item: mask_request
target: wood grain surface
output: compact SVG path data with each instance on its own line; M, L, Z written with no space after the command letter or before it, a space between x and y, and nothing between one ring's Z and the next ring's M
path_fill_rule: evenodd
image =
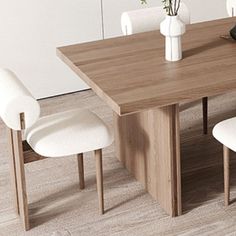
M151 195L163 208L169 215L174 216L180 215L182 211L181 202L181 186L180 153L180 149L179 116L179 105L171 105L173 106L164 107L137 113L127 116L120 116L114 113L115 142L117 157L144 187Z
M62 47L57 49L58 56L86 82L117 114L122 115L136 112L155 107L168 105L223 93L230 90L236 89L236 42L221 38L220 36L228 34L229 30L235 25L236 17L212 21L187 26L187 31L183 38L183 60L174 63L165 61L164 56L164 40L159 31L148 32L134 35L75 45Z

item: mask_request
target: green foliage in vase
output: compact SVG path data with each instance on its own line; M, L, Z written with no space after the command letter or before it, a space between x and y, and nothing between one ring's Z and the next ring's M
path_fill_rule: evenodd
M164 4L164 8L169 16L174 16L178 15L179 7L180 9L180 4L181 0L162 0L163 4ZM140 0L142 4L147 4L147 0Z

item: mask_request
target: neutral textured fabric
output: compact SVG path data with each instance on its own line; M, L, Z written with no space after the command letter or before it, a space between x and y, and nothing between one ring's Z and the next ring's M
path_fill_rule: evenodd
M236 152L236 117L234 118L228 119L219 123L214 127L213 131L213 135L217 140L230 149Z
M123 13L121 17L121 25L122 31L124 35L129 35L137 33L145 32L159 29L161 21L165 19L166 13L163 7L155 7L153 8L148 8L142 9L126 12ZM185 24L189 24L190 22L190 15L189 11L187 7L184 3L181 3L180 11L179 14L181 19Z
M25 123L26 127L30 127L36 122L39 117L40 113L40 108L38 103L33 97L30 93L16 76L14 73L6 69L0 69L0 115L3 120L7 126L15 130L21 130L20 119L20 113L25 113Z
M229 16L236 16L236 0L227 0L227 11Z
M86 152L103 148L110 145L112 143L113 139L108 127L106 125L99 117L92 112L88 110L84 109L76 109L78 110L73 110L55 114L41 118L30 128L26 130L25 135L27 141L32 148L39 154L43 156L50 157L58 157L71 155Z

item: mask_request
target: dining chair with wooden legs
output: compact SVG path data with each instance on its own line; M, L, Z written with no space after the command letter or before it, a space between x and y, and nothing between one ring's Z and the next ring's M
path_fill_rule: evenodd
M104 211L103 184L102 155L102 148L109 146L113 142L113 138L109 129L101 119L91 111L84 109L79 109L58 113L52 115L39 118L40 112L40 107L38 103L13 72L6 69L0 69L0 116L8 128L11 158L11 175L13 180L15 208L21 219L25 230L30 230L28 207L24 161L24 151L23 145L26 141L29 149L30 148L35 152L42 156L55 158L68 156L77 155L80 183L80 189L84 189L85 185L84 180L84 176L83 153L90 151L94 151L96 164L96 171L97 187L99 203L99 211L102 215ZM27 140L23 142L23 137Z
M163 7L154 7L152 8L148 8L136 10L132 11L124 12L121 17L121 26L123 34L124 35L129 35L150 31L159 30L161 21L163 20L166 15L166 13ZM203 125L203 133L206 134L208 133L208 97L203 97L202 100ZM179 17L180 15L181 20L186 24L190 24L190 12L186 4L182 3L181 2Z
M217 124L213 129L213 135L219 142L223 144L223 163L224 169L223 167L224 173L224 180L225 206L228 206L230 202L230 167L229 169L230 161L230 151L232 151L236 152L236 117L234 118L228 119Z

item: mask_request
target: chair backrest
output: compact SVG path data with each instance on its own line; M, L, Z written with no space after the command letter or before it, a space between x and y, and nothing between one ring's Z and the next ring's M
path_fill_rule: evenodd
M236 16L236 0L227 0L226 4L227 8L228 15L231 16L231 17Z
M14 130L22 130L22 124L20 119L20 115L24 113L25 128L32 126L36 122L39 117L40 113L40 108L39 104L36 100L30 93L27 89L17 77L14 73L7 69L0 69L0 116L6 125L10 128Z
M166 15L166 11L161 7L154 7L152 8L148 8L131 11L122 13L121 18L121 25L122 31L124 35L129 35L137 33L145 32L149 31L158 30L160 29L160 22L164 20ZM180 17L182 21L186 24L190 24L190 14L189 10L185 4L181 3L179 14Z

